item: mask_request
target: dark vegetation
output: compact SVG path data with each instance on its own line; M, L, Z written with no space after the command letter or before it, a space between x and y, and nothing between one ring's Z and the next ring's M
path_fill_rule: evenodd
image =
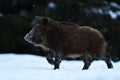
M108 45L107 50L110 54L111 55L113 60L116 61L120 60L120 53L119 55L120 49L120 5L120 1L118 0L90 0L92 1L86 0L1 0L0 3L0 52L2 53L7 52L24 53L28 53L33 54L44 55L44 53L40 48L36 48L24 41L23 36L31 29L34 24L34 17L37 16L47 16L52 18L58 21L66 21L76 23L82 26L83 25L91 26L98 29L99 30L104 34L106 41L107 39Z

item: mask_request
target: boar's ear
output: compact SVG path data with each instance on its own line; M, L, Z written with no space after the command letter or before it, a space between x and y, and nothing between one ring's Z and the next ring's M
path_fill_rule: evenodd
M41 24L45 26L48 26L48 18L46 17L42 17L36 16L35 19L38 24Z
M41 22L44 26L48 26L48 21L49 23L48 18L44 17L43 17L41 21Z

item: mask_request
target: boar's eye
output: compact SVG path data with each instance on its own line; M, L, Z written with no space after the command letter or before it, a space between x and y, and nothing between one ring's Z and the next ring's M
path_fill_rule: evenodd
M36 31L42 28L43 27L39 25L41 24L35 24L34 27Z
M40 25L38 24L34 25L37 27L40 27Z

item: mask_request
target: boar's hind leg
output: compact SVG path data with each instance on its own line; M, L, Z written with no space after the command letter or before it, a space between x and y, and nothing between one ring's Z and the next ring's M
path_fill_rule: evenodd
M56 69L60 69L59 68L61 61L61 54L60 53L56 53L55 55L55 59L54 70Z
M93 59L91 55L85 55L84 57L83 55L84 66L82 70L84 70L88 69L91 64L93 60Z
M107 65L108 68L113 68L113 66L111 62L111 58L108 54L104 54L101 56L102 60L104 60Z

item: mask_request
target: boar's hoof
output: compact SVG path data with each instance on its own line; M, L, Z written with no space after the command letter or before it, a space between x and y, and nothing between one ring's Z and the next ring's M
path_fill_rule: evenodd
M55 62L54 69L54 70L59 69L59 64L56 64Z

